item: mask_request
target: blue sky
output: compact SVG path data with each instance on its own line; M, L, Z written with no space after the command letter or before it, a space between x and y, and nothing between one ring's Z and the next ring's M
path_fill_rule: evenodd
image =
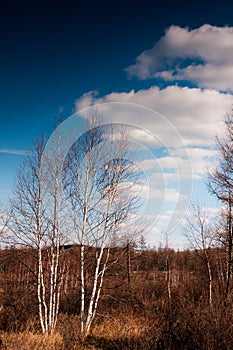
M202 183L205 171L205 160L211 162L215 155L214 142L214 134L222 129L224 114L231 105L233 66L232 2L228 0L224 3L202 2L173 1L156 5L155 1L145 1L141 4L129 1L106 2L69 2L56 1L38 2L13 1L1 5L0 18L1 51L0 60L0 119L1 123L0 150L0 199L5 200L13 186L17 168L26 150L33 147L33 141L43 133L49 135L53 129L54 118L62 108L67 117L80 108L103 102L122 102L137 103L156 110L175 126L189 148L195 148L191 157L194 164L194 200L202 192L202 200L210 207L216 206L215 200L209 197ZM144 127L150 130L154 130L149 121ZM129 118L128 122L136 121Z

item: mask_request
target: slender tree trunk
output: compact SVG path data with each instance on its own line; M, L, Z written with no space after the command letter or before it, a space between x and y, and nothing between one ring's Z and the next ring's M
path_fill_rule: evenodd
M171 280L170 265L170 261L168 256L167 255L166 262L166 275L167 285L168 297L171 302Z
M96 293L98 286L99 273L101 260L102 260L103 250L103 246L102 246L98 257L97 258L95 270L92 292L90 300L89 305L86 323L85 330L85 335L87 336L89 333L91 325L91 322L93 318L93 308L96 298Z
M42 244L41 221L41 214L42 192L42 170L40 165L39 173L38 196L38 203L36 219L37 221L37 240L38 248L37 246L38 252L38 280L37 291L39 307L39 314L40 322L42 330L42 333L48 333L48 321L47 323L48 312L46 300L44 278L43 262L42 251Z
M130 284L131 280L131 249L129 241L128 240L126 248L127 252L127 274L128 284Z
M85 317L85 286L84 269L84 245L82 241L80 249L80 263L81 281L81 333L83 336L84 331Z
M39 307L39 316L41 327L43 333L46 333L46 325L43 312L43 308L42 291L43 288L42 283L42 273L43 275L42 266L42 260L40 243L39 242L38 251L38 273L37 280L38 278L37 285L37 292Z
M204 249L204 251L206 263L208 273L209 289L209 303L212 308L212 271L209 259L209 257L208 253L206 249Z
M232 211L231 198L229 197L228 207L229 211L228 216L228 235L227 254L227 279L225 295L224 303L226 304L226 302L228 298L230 287L232 272L232 248L233 244L232 235Z

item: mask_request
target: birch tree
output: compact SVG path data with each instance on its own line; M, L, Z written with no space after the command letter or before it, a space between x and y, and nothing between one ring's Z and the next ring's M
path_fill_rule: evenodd
M94 120L94 125L91 125L90 130L85 133L72 148L68 158L69 168L69 179L67 187L69 191L69 197L71 208L74 231L80 246L80 262L81 308L80 312L81 326L81 335L86 336L89 334L92 324L97 312L98 304L103 286L105 272L108 268L109 257L113 239L115 241L117 236L119 238L128 230L127 226L135 213L138 205L138 196L134 192L134 186L137 181L137 172L133 163L127 160L128 151L125 132L111 126L107 132L108 141L106 141L106 131L96 125ZM95 257L93 258L91 270L88 270L85 257L89 247L95 248Z
M5 240L18 246L32 247L35 254L33 257L37 263L37 289L38 311L41 327L43 333L52 334L55 328L59 311L60 293L62 283L64 268L64 264L61 255L60 247L62 235L61 222L61 216L62 208L60 188L60 180L61 176L60 172L61 166L57 151L56 157L53 161L53 168L55 168L55 172L51 174L51 165L48 163L42 165L42 157L45 145L45 141L43 137L36 145L34 151L28 154L18 172L17 179L17 185L11 200L11 208L10 219L8 225L8 231ZM57 143L54 147L59 148L59 137ZM51 177L55 177L55 181L51 181ZM52 183L56 185L51 188Z

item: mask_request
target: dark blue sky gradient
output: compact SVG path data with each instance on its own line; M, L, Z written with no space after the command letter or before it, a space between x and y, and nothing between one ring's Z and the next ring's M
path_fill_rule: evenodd
M155 84L154 80L142 81L135 79L129 80L123 70L128 66L134 63L135 58L144 50L150 48L163 34L165 29L173 24L195 28L207 23L214 25L232 25L233 6L230 0L223 3L182 1L161 2L149 1L138 2L134 1L78 1L74 2L66 1L9 1L0 5L0 40L1 44L0 65L0 120L1 124L0 149L27 149L32 147L34 139L39 137L43 133L48 134L52 131L54 117L59 114L60 107L64 109L65 116L69 116L74 111L74 102L86 92L98 89L101 95L115 91L128 91L132 89L138 90ZM22 157L9 155L0 153L0 195L4 195L11 184L15 173L16 166ZM156 81L161 87L163 83Z

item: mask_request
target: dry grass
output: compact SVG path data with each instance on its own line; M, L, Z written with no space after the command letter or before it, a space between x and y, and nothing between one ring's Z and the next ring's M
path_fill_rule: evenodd
M77 317L63 315L62 319L59 323L58 328L58 332L51 336L47 336L30 331L26 331L21 333L10 333L4 332L0 333L0 337L3 343L3 347L0 349L15 350L83 350L116 349L116 345L118 349L125 349L124 342L126 340L130 341L134 339L141 338L148 328L147 323L143 318L136 317L133 315L129 314L127 315L121 315L105 317L95 324L91 336L87 338L87 339L83 345L81 345L79 335L79 326L77 321ZM122 346L119 342L119 339L123 341Z
M39 334L35 334L31 332L25 332L21 333L1 333L1 337L3 344L2 348L9 350L58 350L63 349L63 340L61 335L57 333L52 336L46 336Z
M140 318L130 314L126 315L122 314L114 317L108 317L104 319L101 323L95 324L92 334L97 337L103 337L107 339L114 340L121 338L127 338L129 339L133 337L139 337L143 335L147 330L147 322L141 316Z

